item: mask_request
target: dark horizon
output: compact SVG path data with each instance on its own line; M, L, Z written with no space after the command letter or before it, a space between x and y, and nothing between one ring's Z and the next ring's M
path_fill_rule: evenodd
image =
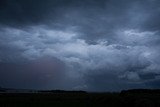
M102 93L100 94L110 93L115 94L113 93L122 94L145 94L145 93L150 94L158 94L160 93L160 89L153 89L149 88L151 89L147 88L149 89L144 88L130 89L125 89L117 91L95 91L79 90L71 90L55 89L46 89L48 90L44 89L22 89L14 88L0 87L0 93L5 93L3 94L7 93L10 94L14 93L12 94L16 93L14 94L18 93L25 94L30 93L34 94L35 93L56 93L54 94L63 93L67 93L65 94L69 93L67 94L72 93L79 93L83 94L84 92L84 94L95 93L99 94Z
M80 0L5 0L0 0L0 87L8 87L20 89L49 89L72 90L82 90L98 92L117 91L128 89L160 89L160 11L160 0Z

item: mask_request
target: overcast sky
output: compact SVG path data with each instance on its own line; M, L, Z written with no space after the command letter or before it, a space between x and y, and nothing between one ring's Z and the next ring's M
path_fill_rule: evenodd
M143 88L160 88L160 0L1 0L0 3L0 87L36 89L58 89L75 90L98 91L119 91L124 89Z

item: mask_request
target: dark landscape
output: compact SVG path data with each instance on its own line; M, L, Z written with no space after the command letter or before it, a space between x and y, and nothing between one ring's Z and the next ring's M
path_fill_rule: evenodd
M22 90L20 93L19 91L5 92L5 90L1 90L0 97L0 107L159 107L160 103L160 90L137 89L136 89L132 90L121 91L120 93L113 93L109 92L103 93L91 93L83 91L67 91L61 90L41 91L25 90L22 94Z
M160 0L0 0L0 107L160 107Z

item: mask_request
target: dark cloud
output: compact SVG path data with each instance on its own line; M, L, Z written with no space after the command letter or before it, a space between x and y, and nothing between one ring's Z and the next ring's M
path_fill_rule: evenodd
M64 19L65 21L65 15L71 10L74 8L78 10L78 12L81 12L81 10L83 7L92 6L93 4L93 8L98 3L99 5L103 4L103 0L102 3L94 0L79 1L69 0L39 0L41 1L35 0L36 1L28 0L22 0L24 1L18 0L1 0L0 12L1 16L0 18L1 22L1 24L6 24L10 26L14 26L14 27L30 25L41 24L48 24L51 22L56 24L62 22L61 24L63 24L62 20L60 21L59 19Z
M1 83L0 81L1 86L6 87L21 88L25 88L44 89L50 89L51 87L54 88L66 88L61 85L64 81L66 79L65 76L66 74L64 68L65 70L65 65L60 61L58 59L52 58L42 58L40 59L39 59L24 63L0 63L0 73Z
M160 79L158 79L160 78L149 81L145 83L147 87L148 86L149 88L156 89L154 88L159 89L160 87Z
M0 79L2 86L7 87L30 88L43 88L50 89L54 88L71 89L80 89L94 91L116 91L124 89L137 88L159 88L159 85L157 81L159 81L160 66L159 53L160 46L159 27L159 17L160 9L158 0L118 0L84 0L82 1L72 0L6 0L1 0L0 3Z

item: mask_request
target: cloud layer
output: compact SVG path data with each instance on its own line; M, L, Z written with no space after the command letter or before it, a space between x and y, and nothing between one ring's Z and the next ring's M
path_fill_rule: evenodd
M123 0L118 1L112 0L104 0L100 1L94 0L86 0L82 2L70 0L53 0L39 1L39 3L28 0L21 1L19 0L7 0L5 1L1 1L0 10L2 17L0 17L0 78L2 86L9 87L27 88L56 89L58 88L63 89L80 89L92 91L115 91L132 88L160 88L159 82L160 64L159 58L160 42L158 21L160 10L158 4L159 0L135 1L130 1L130 2Z

